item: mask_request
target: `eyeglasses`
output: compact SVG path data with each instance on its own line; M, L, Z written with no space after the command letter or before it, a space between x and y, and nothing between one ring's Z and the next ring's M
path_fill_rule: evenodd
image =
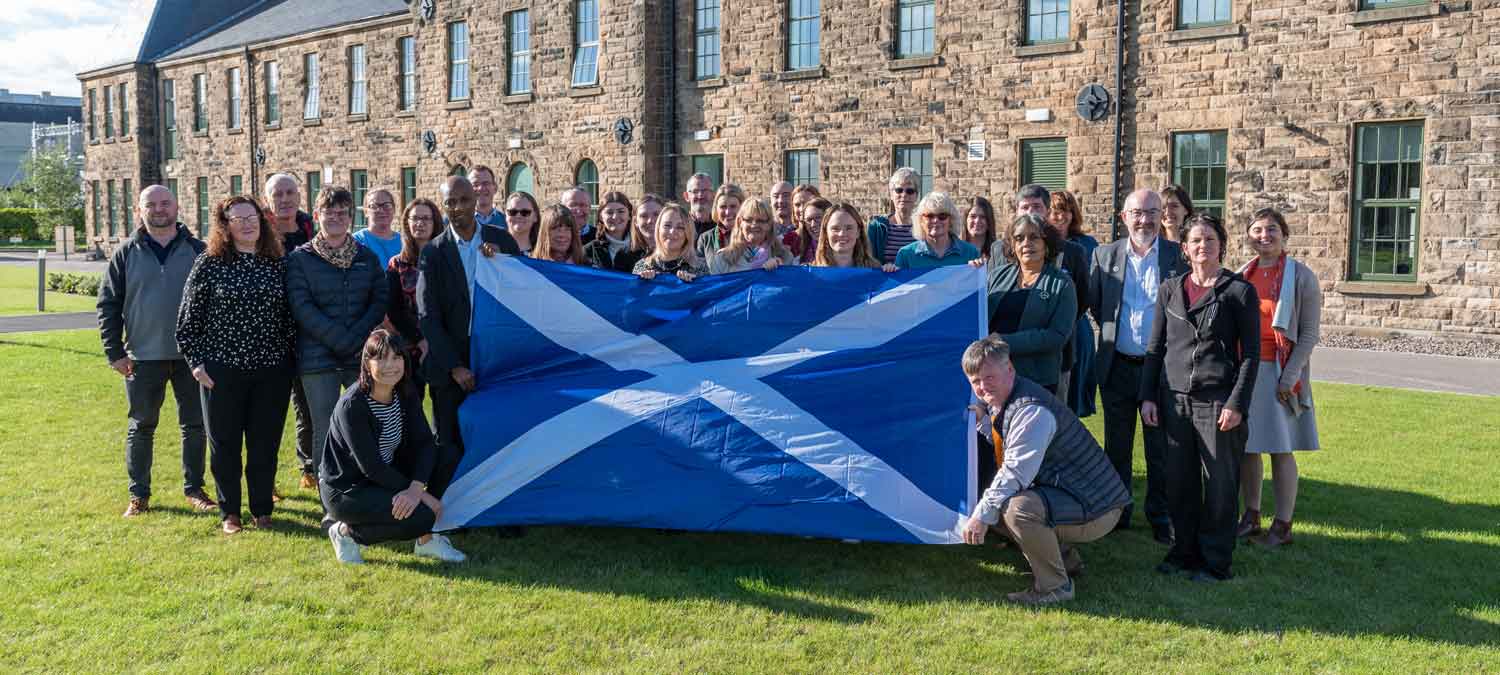
M393 210L395 206L393 202L384 202L380 203L375 203L370 205L371 209L380 211Z
M894 194L914 195L917 194L917 189L908 187L901 187L897 188L894 188L890 191Z
M426 223L431 224L436 220L430 216L422 216L412 215L407 218L408 222L415 223Z
M1134 219L1142 217L1148 217L1152 219L1159 217L1162 213L1162 209L1149 209L1145 210L1139 209L1129 209L1124 212L1126 217Z
M259 215L251 215L249 216L231 216L227 217L227 221L232 224L244 224L259 223Z
M532 210L528 209L507 209L506 214L511 217L530 217L532 214Z
M923 213L922 216L925 219L943 221L949 220L950 216L948 213L930 213Z

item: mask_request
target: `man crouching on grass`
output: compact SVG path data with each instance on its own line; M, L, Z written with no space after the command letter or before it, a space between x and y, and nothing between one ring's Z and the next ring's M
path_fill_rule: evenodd
M1097 540L1111 531L1131 497L1097 442L1065 404L1034 382L1017 375L1010 361L1010 346L994 334L970 344L962 358L962 367L976 396L992 413L993 437L999 469L990 487L985 491L963 530L965 543L982 545L989 527L1003 523L1004 531L1017 543L1033 572L1032 589L1006 595L1010 601L1027 605L1057 604L1074 598L1073 575L1083 567L1077 550L1068 545Z

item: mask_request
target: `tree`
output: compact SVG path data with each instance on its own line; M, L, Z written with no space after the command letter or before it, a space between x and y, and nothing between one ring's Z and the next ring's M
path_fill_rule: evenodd
M40 150L23 159L21 168L25 178L9 190L11 198L24 194L30 197L29 203L23 205L42 209L37 218L43 232L49 236L55 226L73 224L82 218L75 217L82 212L83 199L78 168L68 155L68 148L64 145Z

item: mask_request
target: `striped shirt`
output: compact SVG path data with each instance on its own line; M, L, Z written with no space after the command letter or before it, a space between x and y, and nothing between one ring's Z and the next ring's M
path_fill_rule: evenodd
M894 262L899 251L907 245L915 241L911 225L903 225L888 220L887 237L883 251L885 260Z
M382 403L371 397L367 397L370 409L380 424L379 443L379 450L382 460L389 465L393 463L395 450L400 445L403 429L403 412L399 397L393 397L390 403Z

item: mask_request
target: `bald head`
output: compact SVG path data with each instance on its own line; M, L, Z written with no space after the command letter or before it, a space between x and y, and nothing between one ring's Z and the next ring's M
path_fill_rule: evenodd
M300 186L296 178L286 173L278 173L269 177L264 185L263 194L266 201L271 205L274 217L281 225L287 225L295 222L297 211L301 204Z
M440 189L443 199L443 210L450 224L462 231L468 231L475 226L475 211L477 199L472 183L466 178L461 176L450 176L441 184Z
M792 222L792 199L794 186L785 180L774 184L770 190L771 201L779 223L787 224Z
M1143 252L1154 244L1160 229L1162 214L1162 200L1158 193L1149 189L1139 189L1129 193L1120 216L1126 227L1131 242L1138 252Z
M137 211L138 219L149 228L154 230L175 229L178 213L178 206L176 198L168 188L160 185L150 185L139 194L137 205Z

